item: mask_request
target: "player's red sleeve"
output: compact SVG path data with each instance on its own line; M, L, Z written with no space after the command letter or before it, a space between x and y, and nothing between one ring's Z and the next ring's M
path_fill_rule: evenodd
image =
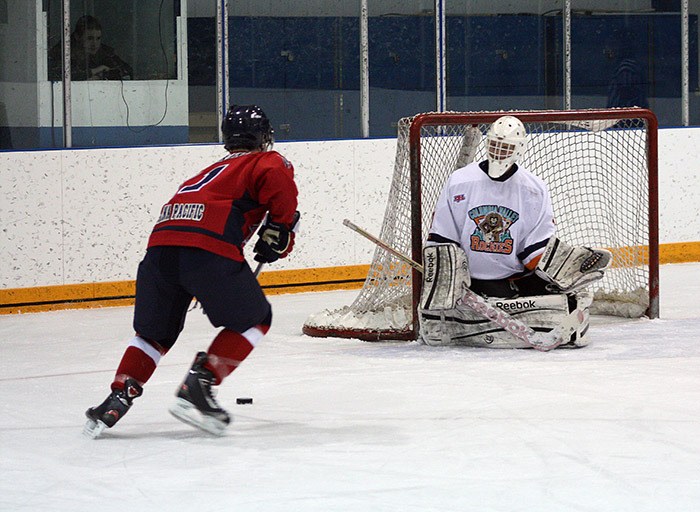
M298 190L294 178L294 170L292 164L277 152L266 152L257 165L255 172L254 188L256 189L258 201L261 205L265 206L269 213L269 221L289 225L293 222L298 205Z

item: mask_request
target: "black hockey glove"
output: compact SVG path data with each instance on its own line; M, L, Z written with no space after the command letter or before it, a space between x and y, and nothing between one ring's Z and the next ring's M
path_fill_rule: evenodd
M292 251L294 244L295 233L285 225L268 221L262 226L258 232L259 238L254 247L254 260L263 263L271 263L285 257Z

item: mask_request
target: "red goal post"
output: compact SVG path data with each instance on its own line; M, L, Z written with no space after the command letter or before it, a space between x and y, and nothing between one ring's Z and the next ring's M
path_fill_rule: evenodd
M647 108L608 109L556 111L514 111L425 113L399 120L395 167L379 239L421 264L423 244L427 236L435 202L447 177L460 165L485 159L484 136L490 124L502 115L515 115L525 124L528 134L528 146L521 163L547 182L552 198L559 236L571 244L604 247L614 252L614 262L604 279L592 286L595 298L591 313L631 317L646 316L656 318L659 314L658 252L658 177L657 119ZM308 335L348 337L370 340L417 338L418 326L416 311L422 282L419 272L378 246L375 252L365 284L353 303L337 310L320 312L308 318L302 330Z

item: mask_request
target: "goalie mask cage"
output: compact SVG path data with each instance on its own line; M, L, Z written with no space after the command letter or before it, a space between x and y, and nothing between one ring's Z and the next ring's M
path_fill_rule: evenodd
M503 115L514 115L523 122L528 133L527 147L520 163L547 182L552 198L558 236L570 244L607 248L613 252L614 259L604 278L588 287L595 293L591 313L630 317L658 317L657 121L652 111L636 108L598 110L425 113L399 120L395 167L382 226L378 238L401 253L420 263L435 203L448 176L458 167L486 159L484 139L490 124ZM333 311L327 310L311 315L302 329L306 335L345 337L367 340L414 340L418 334L417 308L422 282L421 273L380 247L376 247L365 283L352 304Z

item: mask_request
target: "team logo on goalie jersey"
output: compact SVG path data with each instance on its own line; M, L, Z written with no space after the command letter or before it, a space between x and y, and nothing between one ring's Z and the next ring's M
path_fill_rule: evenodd
M520 218L518 213L506 207L495 205L483 205L472 209L468 212L469 216L475 224L475 229L470 238L470 247L472 251L505 254L511 254L513 250L513 240L509 230L510 226Z

